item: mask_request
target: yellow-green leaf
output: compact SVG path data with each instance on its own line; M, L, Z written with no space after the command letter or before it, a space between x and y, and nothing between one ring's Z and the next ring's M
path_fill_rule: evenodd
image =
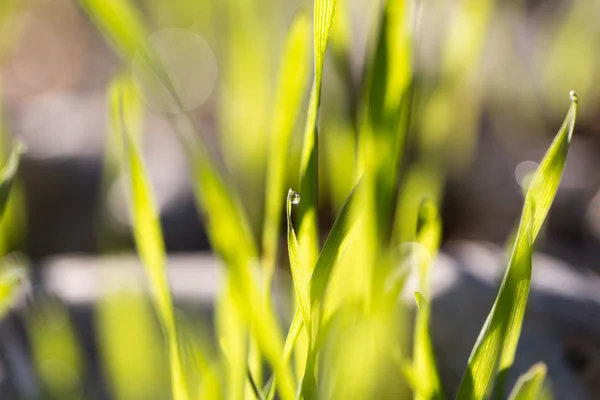
M133 233L138 253L146 270L154 304L165 335L165 340L169 349L168 353L171 370L171 379L173 396L174 400L184 400L189 398L188 386L184 371L180 346L166 271L166 256L159 218L148 176L143 163L138 145L127 129L126 119L127 115L120 95L111 106L114 111L110 114L114 117L119 116L119 121L113 121L113 126L120 122L123 131L125 169L127 173L132 215Z
M498 387L501 392L507 372L513 362L519 338L529 291L531 275L531 259L533 244L553 201L561 179L577 113L577 96L571 92L571 106L562 126L533 177L526 195L524 207L509 263L495 302L474 346L457 395L458 399L481 399L486 396L494 379L494 374L498 368Z
M543 363L537 363L524 374L520 376L513 389L509 397L509 400L539 400L543 390L543 385L546 377L547 369L546 365Z
M277 94L275 99L267 174L265 210L263 233L263 264L271 276L276 257L282 206L282 194L284 190L284 180L292 131L305 93L310 64L309 55L310 26L308 17L305 12L299 12L294 19L286 41L281 67Z

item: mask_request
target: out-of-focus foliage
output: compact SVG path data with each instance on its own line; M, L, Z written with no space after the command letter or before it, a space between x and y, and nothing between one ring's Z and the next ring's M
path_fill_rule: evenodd
M36 302L30 309L27 316L27 326L31 338L33 359L42 383L43 388L51 398L74 399L82 398L83 386L87 371L87 363L82 352L80 344L70 316L66 308L58 300L49 298L37 298Z
M431 311L429 284L430 267L440 245L442 191L448 174L463 171L473 156L485 93L479 79L495 3L491 0L458 0L445 22L435 27L441 42L435 57L428 57L421 41L433 3L409 0L376 1L373 27L355 27L350 11L368 2L315 0L312 9L313 52L310 58L311 19L307 11L291 12L293 3L273 0L174 1L146 0L78 0L78 4L122 58L125 71L116 77L108 90L109 124L104 172L104 189L124 174L127 179L134 240L149 284L151 309L144 298L131 294L108 295L98 306L98 329L103 371L117 399L148 399L167 395L170 387L173 399L220 398L405 398L413 391L418 400L444 397L429 330ZM198 333L175 309L167 277L167 258L159 218L142 153L145 106L159 92L168 108L152 110L168 121L186 154L195 199L213 249L225 266L221 289L215 302L214 339ZM458 398L485 399L494 381L501 395L507 370L512 366L527 300L533 245L550 208L561 179L577 113L577 98L573 94L572 105L563 125L531 181L506 274L493 307L471 354ZM53 300L36 301L27 318L35 364L45 390L56 399L80 398L88 367L66 309ZM206 37L217 49L219 79L215 96L202 108L216 118L209 125L220 132L216 139L187 100L188 91L152 39L154 33L166 27L177 27ZM571 81L593 95L594 30L574 32L573 26L589 17L585 1L571 7L547 52L534 59L549 63L541 81L550 98L557 88L555 76L580 52L588 57ZM277 269L282 222L287 224L287 253L292 277L293 309L281 318L271 288ZM20 160L17 146L0 175L0 213L7 208L0 234L11 233L4 221L20 221L7 198ZM21 270L0 270L0 309L5 315L21 283ZM418 275L417 306L411 345L409 312L399 298L409 273ZM532 398L540 392L545 370L537 366L515 387L511 398ZM304 106L312 66L313 76L303 136L296 135L296 120ZM0 34L17 9L16 0L0 3ZM319 217L326 199L340 212L329 230ZM356 63L353 39L369 30L364 62ZM327 116L327 95L344 101ZM285 191L289 182L297 183L299 193ZM286 41L278 42L283 25L288 32ZM283 56L278 64L273 56L281 46ZM0 55L9 42L0 36ZM336 77L343 88L335 93Z
M135 400L163 398L169 394L164 392L168 385L168 371L162 338L157 321L148 301L139 293L123 291L108 295L102 299L97 309L97 328L101 358L104 372L109 382L109 386L117 400Z

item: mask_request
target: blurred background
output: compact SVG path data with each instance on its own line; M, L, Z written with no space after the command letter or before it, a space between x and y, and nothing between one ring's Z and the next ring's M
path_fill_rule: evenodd
M551 264L567 275L554 283L565 292L548 294L542 281L537 325L530 329L532 344L545 335L557 339L533 348L531 358L557 354L546 360L559 398L600 397L600 283L600 192L600 0L418 0L414 5L415 94L410 129L409 160L436 159L443 171L444 183L431 189L443 195L444 255L452 263L483 270L491 270L502 257L496 246L502 246L518 218L523 201L523 188L560 126L569 106L569 90L578 91L580 112L561 187L537 249L547 255L539 264ZM119 348L142 353L145 346L161 346L156 323L145 299L129 292L144 285L133 250L125 191L109 153L107 88L112 77L131 66L141 88L148 84L133 65L125 65L74 0L0 0L0 47L1 153L7 156L13 137L26 144L17 186L0 227L0 253L18 252L32 269L31 297L45 299L34 307L21 306L0 328L0 399L37 398L67 393L63 398L168 399L163 353L149 354L140 375L157 377L145 393L129 393L127 387L107 385L107 376L118 373L101 366L103 357L118 356ZM299 8L313 10L310 0L136 0L136 4L153 32L151 40L184 90L184 107L190 111L241 195L256 238L261 235L267 157L279 62L289 25ZM192 315L210 315L210 304L217 290L218 268L195 206L186 158L169 122L170 104L150 89L143 124L144 155L157 198L170 264L175 300ZM321 227L326 233L354 183L357 117L366 60L371 53L382 5L376 0L340 0L325 65L319 141ZM452 329L446 323L461 306L468 316L478 293L460 290L458 304L433 316L434 337L447 337L436 342L443 377L451 388L467 355L447 358L452 337L470 347L493 298L484 291L480 309L472 309L473 321ZM295 128L286 179L289 187L298 187L298 169L309 88ZM494 282L445 282L445 287L489 283L490 293L495 293ZM427 168L415 182L428 185ZM137 315L137 325L126 325L127 315ZM134 369L123 360L117 363L125 372ZM103 344L102 337L122 337ZM207 329L200 322L193 329Z

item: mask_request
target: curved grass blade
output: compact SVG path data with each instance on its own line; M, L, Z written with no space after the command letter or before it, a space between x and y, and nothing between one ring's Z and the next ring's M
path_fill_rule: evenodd
M166 257L160 224L149 181L137 143L127 130L125 120L125 113L121 97L111 105L115 111L111 115L119 115L123 133L125 161L132 209L133 234L140 259L145 267L151 289L152 297L167 344L170 363L173 398L177 400L190 399L183 365L181 349L178 336L166 271ZM114 127L119 121L113 121Z
M306 270L309 274L318 257L319 250L317 216L318 180L318 124L321 95L322 74L325 54L334 16L336 0L315 0L314 7L314 42L315 76L311 92L307 117L305 128L300 173L300 190L303 200L299 208L298 238L300 248L304 258Z
M547 366L543 363L537 363L524 374L520 376L513 389L509 397L509 400L538 400L543 391L543 386L547 372Z
M323 299L335 263L344 251L350 235L354 226L355 219L353 215L356 194L360 186L360 181L355 187L340 211L326 240L316 265L310 277L308 285L308 292L310 304L311 315L320 305ZM290 359L295 343L304 325L303 314L299 308L294 316L286 338L283 352L285 363ZM276 382L274 381L270 388L268 399L273 399Z
M24 152L25 146L20 142L16 142L13 146L13 148L5 165L0 172L0 218L1 218L6 207L13 183L19 167L20 159L21 154Z
M531 280L531 257L533 244L553 201L561 179L565 161L572 135L577 114L578 99L572 91L570 108L562 126L533 177L526 195L524 207L509 263L495 302L488 316L471 353L466 371L459 388L457 399L483 399L489 391L496 370L498 367L498 386L501 392L507 371L512 366L523 320Z
M422 203L419 217L420 221L417 234L417 242L427 250L427 256L419 261L419 285L421 292L415 292L415 297L418 307L414 330L413 359L413 368L416 379L421 383L415 391L415 399L443 399L440 380L437 370L434 351L429 329L429 323L431 306L424 296L429 296L429 280L431 264L434 256L438 251L441 232L441 226L436 205L433 201L426 200Z
M295 292L298 298L301 312L304 320L304 324L307 329L307 333L310 334L310 304L308 288L308 276L302 266L301 255L293 225L291 219L291 210L292 204L298 204L300 201L300 196L295 192L290 189L288 193L286 204L287 226L287 238L290 266L294 283Z
M308 17L305 12L299 12L295 17L286 40L284 55L282 61L273 117L267 175L264 225L263 230L263 264L270 278L273 272L276 257L282 206L282 194L284 190L284 178L292 131L303 99L309 71L309 54L310 26Z

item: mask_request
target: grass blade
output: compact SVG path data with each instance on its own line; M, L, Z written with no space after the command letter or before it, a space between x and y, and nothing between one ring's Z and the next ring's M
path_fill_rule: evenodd
M25 146L20 142L16 142L13 146L13 148L5 165L0 172L0 218L1 218L6 207L13 183L19 167L21 154L24 152Z
M335 264L345 249L352 231L355 226L356 218L354 214L355 210L356 198L360 189L361 185L359 181L352 191L339 213L325 242L309 281L310 301L313 309L317 308L320 304L323 298Z
M284 178L292 131L302 102L309 71L309 44L310 36L308 14L299 11L293 22L287 38L281 68L273 118L267 174L265 212L263 235L263 265L267 270L268 275L272 275L276 257L282 206L282 194L284 190Z
M140 293L122 291L103 297L95 309L96 323L99 341L100 359L112 392L116 400L143 400L158 395L168 397L168 391L164 389L168 384L168 371L165 367L164 346L162 341L161 332L157 329L155 313L149 301Z
M288 193L286 204L287 224L287 239L290 265L296 294L298 298L301 312L304 320L304 324L307 329L307 333L310 334L310 304L308 288L308 276L302 266L301 255L296 236L291 219L291 210L292 204L298 204L300 201L300 196L295 192L290 189Z
M319 258L308 283L308 291L311 313L319 307L322 301L336 261L344 251L353 227L355 219L353 215L356 193L359 188L359 184L357 184L341 209L328 236L321 252ZM294 316L285 341L284 350L284 361L287 363L291 356L296 341L302 329L304 322L302 310L298 309ZM274 395L274 388L277 382L274 382L270 389L268 398L272 399Z
M136 140L127 131L125 120L125 113L121 98L112 104L113 111L111 115L119 115L123 132L125 161L132 207L133 233L138 253L146 269L154 304L167 342L171 371L172 392L175 400L189 399L189 394L183 366L182 354L178 336L166 271L166 257L160 224L149 181ZM112 121L114 126L119 121Z
M22 266L8 263L0 267L0 321L7 314L17 299L26 279L27 275L25 270Z
M408 123L402 124L403 119L407 119L410 112L406 106L412 101L410 92L412 77L412 36L409 16L412 11L408 0L386 0L384 4L382 15L371 58L368 64L361 102L358 144L358 167L357 176L368 174L367 182L374 188L367 190L369 198L367 202L373 203L367 210L374 215L367 221L381 238L387 238L391 229L390 219L395 194L400 160L406 138Z
M299 208L298 238L301 251L304 256L305 263L308 273L317 260L319 251L317 216L318 181L318 124L321 95L322 74L325 54L334 16L336 0L315 0L314 7L314 42L315 76L311 92L307 117L305 128L300 173L300 190L303 200Z
M509 400L538 400L543 390L543 386L547 372L547 366L543 363L538 363L529 369L529 371L519 377L509 397Z
M509 263L495 302L479 335L468 362L468 366L458 391L457 399L480 399L484 398L492 382L497 367L499 371L499 385L500 391L507 372L512 365L517 346L525 310L531 278L531 257L533 244L553 201L561 179L565 161L572 135L577 113L577 96L571 92L571 106L562 126L533 177L526 195L524 208Z
M424 296L429 296L429 272L433 258L438 250L441 233L441 225L435 203L425 200L422 204L420 212L420 222L417 234L417 242L427 250L427 256L419 261L419 285L421 292L415 292L415 297L418 307L414 330L413 357L413 367L416 378L421 384L416 390L415 399L438 399L443 398L440 380L437 370L434 351L429 329L429 322L431 310L431 306Z
M82 394L82 387L86 375L87 365L84 350L78 338L76 328L67 308L55 298L49 298L43 295L36 298L36 300L27 311L26 318L26 324L31 344L32 360L39 378L46 392L47 396L51 398L70 399L80 398Z
M140 54L148 64L148 66L155 64L157 59L152 52L148 42L148 38L150 33L144 22L143 18L133 3L127 0L77 0L83 9L91 18L95 24L99 26L100 31L106 35L112 45L131 63L136 55Z

